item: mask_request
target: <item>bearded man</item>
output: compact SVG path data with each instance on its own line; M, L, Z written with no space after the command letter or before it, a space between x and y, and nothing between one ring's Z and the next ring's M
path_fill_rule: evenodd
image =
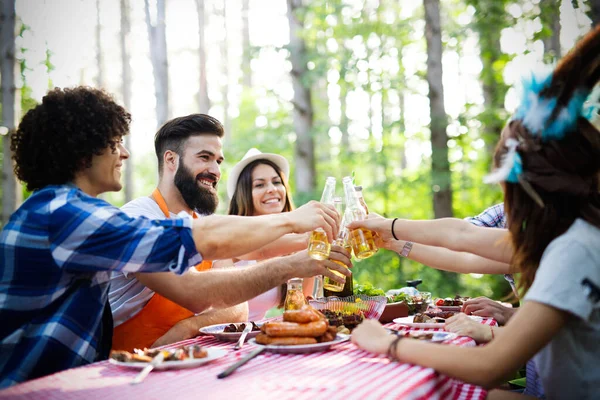
M124 205L121 209L134 218L142 216L152 219L162 219L174 217L182 211L196 218L214 213L218 205L217 185L221 177L220 166L223 160L222 139L224 132L222 124L214 118L203 114L194 114L170 120L159 129L155 136L155 149L158 160L159 184L150 196L138 198ZM221 323L246 321L248 312L247 302L225 309L211 309L195 316L193 325L188 319L195 315L184 306L199 293L182 293L178 288L177 279L173 280L165 273L154 274L140 273L113 273L109 298L114 320L113 349L128 350L135 348L155 347L198 335L198 327ZM180 278L187 279L198 279L199 271L211 268L210 261L205 261ZM180 325L169 334L169 330L178 324Z

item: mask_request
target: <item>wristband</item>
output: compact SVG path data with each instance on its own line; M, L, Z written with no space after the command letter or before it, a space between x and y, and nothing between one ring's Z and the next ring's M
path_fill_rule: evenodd
M393 361L398 361L397 354L397 346L399 342L403 337L404 336L398 335L397 336L390 344L388 348L387 355L388 358Z
M411 251L413 246L413 242L407 241L404 245L402 250L400 255L407 258Z
M392 235L395 240L399 240L396 236L394 232L394 227L395 223L398 219L399 218L394 218L392 223L391 230Z

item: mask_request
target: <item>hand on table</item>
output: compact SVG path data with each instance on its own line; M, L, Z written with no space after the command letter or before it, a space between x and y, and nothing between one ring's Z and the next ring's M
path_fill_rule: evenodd
M495 319L499 325L505 325L512 316L517 310L515 309L506 307L497 302L486 297L479 297L465 301L462 307L462 312L468 315L474 315L484 317L490 317Z
M365 320L353 330L351 340L355 345L364 350L381 354L386 354L391 343L394 340L395 336L390 334L378 321L370 319Z
M444 327L446 331L455 333L461 336L467 336L473 338L478 343L486 343L493 339L490 325L483 324L470 318L466 314L460 313L447 319Z

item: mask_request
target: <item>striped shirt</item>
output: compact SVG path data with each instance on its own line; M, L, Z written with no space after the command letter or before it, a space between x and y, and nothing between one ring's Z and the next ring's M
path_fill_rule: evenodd
M47 186L34 193L12 216L0 234L0 322L0 388L19 382L95 361L101 348L103 314L107 302L108 286L111 271L170 271L180 273L203 260L195 247L191 232L192 219L174 219L155 221L144 218L131 218L105 201L89 196L73 185Z

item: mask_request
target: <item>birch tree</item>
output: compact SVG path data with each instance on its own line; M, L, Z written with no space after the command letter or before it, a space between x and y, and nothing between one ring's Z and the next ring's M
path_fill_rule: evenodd
M205 7L204 0L196 0L196 4L198 24L198 33L199 43L198 47L199 67L199 81L198 102L199 112L204 113L208 113L210 106L210 100L208 96L208 90L206 66L205 34L206 17L205 16Z
M243 50L242 65L242 69L243 73L242 80L243 85L248 88L252 86L251 53L250 41L249 22L249 0L242 0L242 46Z
M96 42L96 61L98 68L96 79L96 85L99 89L104 87L104 73L103 62L102 45L101 36L102 30L101 21L101 17L100 0L96 0L96 10L97 14L95 34Z
M301 193L312 193L315 188L315 168L314 141L312 135L314 116L310 88L307 83L308 70L307 65L307 51L305 42L301 35L304 27L304 21L302 0L287 0L287 14L289 23L290 39L289 45L290 59L292 65L291 76L294 91L293 100L293 124L296 135L295 150L295 182L297 191Z
M230 106L228 94L229 94L229 49L228 34L227 11L227 1L223 0L223 8L222 12L223 22L223 32L224 36L220 49L222 61L221 64L221 72L223 81L221 86L221 90L223 113L223 126L227 135L230 135L230 127L231 125L229 113L229 106Z
M129 47L131 27L130 21L129 0L120 0L120 9L121 13L120 24L120 41L122 72L122 93L124 106L127 110L131 110L131 99L132 75L130 61ZM134 190L133 170L134 172L133 152L131 144L131 133L125 136L125 145L131 155L124 171L125 177L124 193L126 202L132 201Z
M431 121L432 175L433 205L435 218L449 217L453 216L450 168L448 157L448 139L446 131L448 123L444 103L444 92L442 78L443 73L442 64L442 48L440 14L440 0L424 0L425 20L425 33L427 45L427 80L429 88L430 116Z
M160 126L169 118L169 97L168 68L165 19L166 15L165 0L156 0L156 17L153 22L150 11L149 0L144 0L145 8L145 16L149 39L151 59L155 84L156 109L157 119L157 125Z
M0 83L2 95L2 120L0 124L5 134L2 136L3 152L2 195L2 224L6 223L19 204L21 197L18 183L14 174L11 149L10 148L10 133L15 127L16 104L15 69L15 0L0 0Z

